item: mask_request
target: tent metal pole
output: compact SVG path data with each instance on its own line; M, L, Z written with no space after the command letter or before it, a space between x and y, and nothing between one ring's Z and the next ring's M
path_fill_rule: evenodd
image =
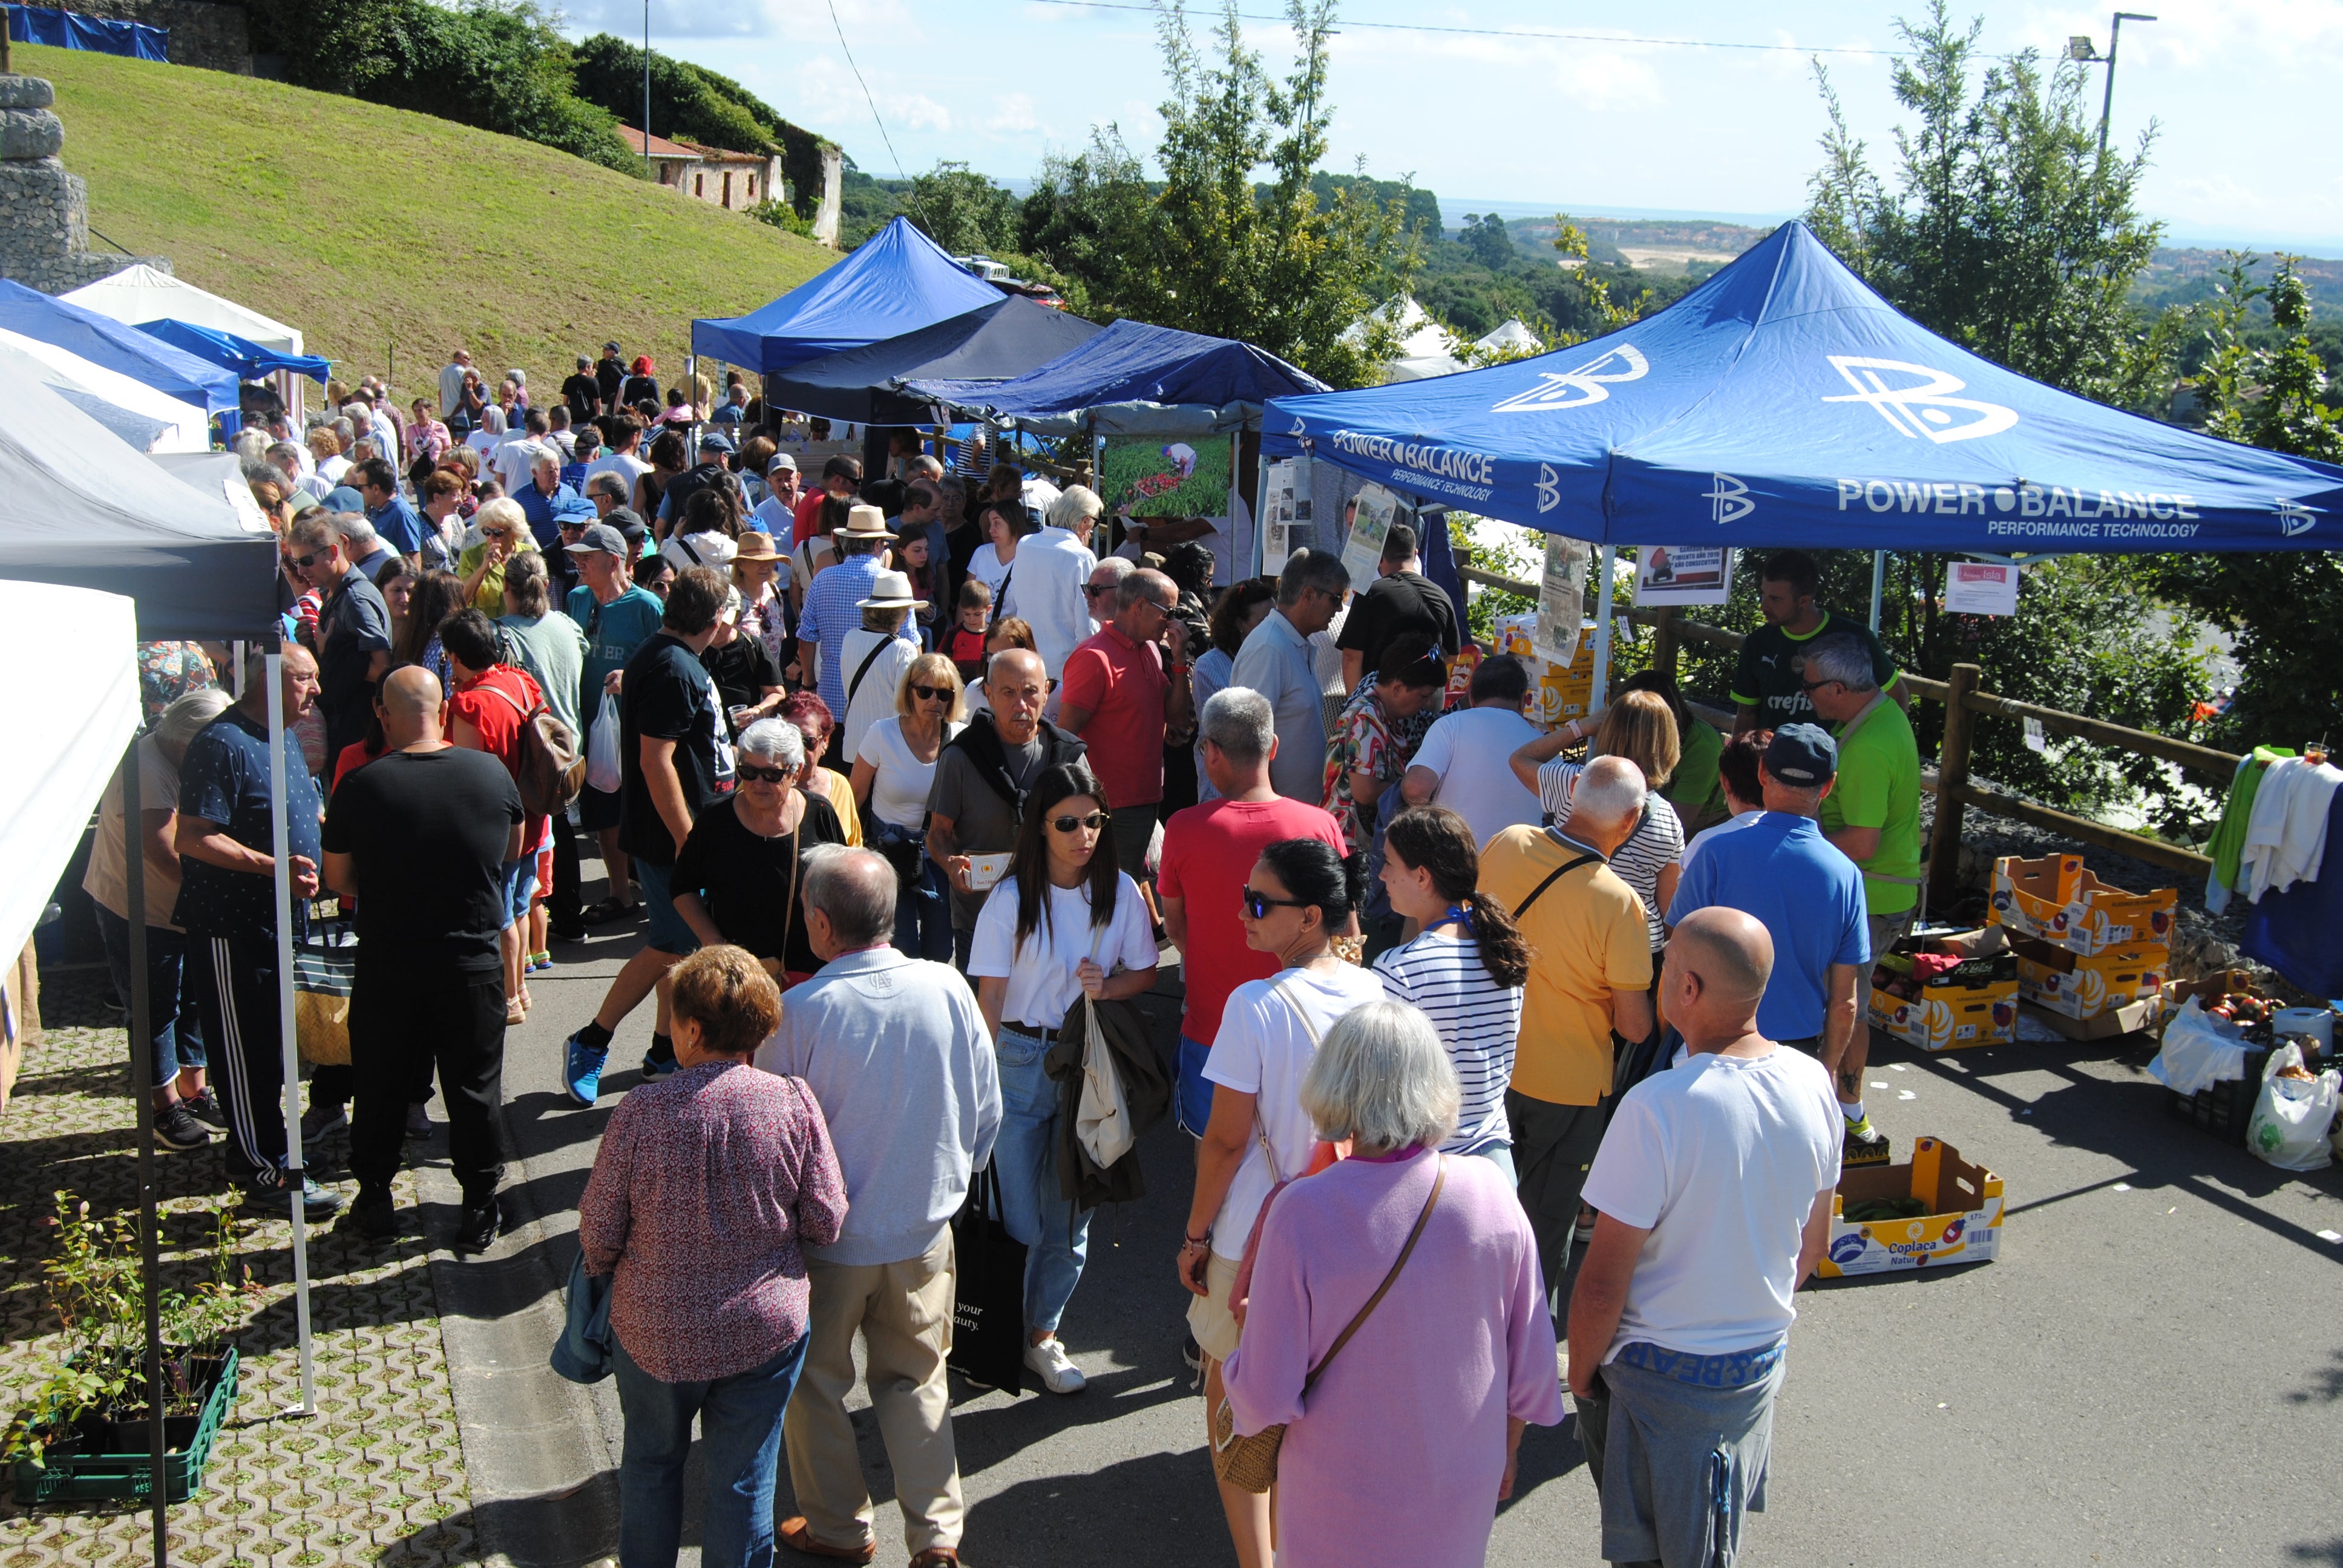
M1616 553L1615 546L1606 544L1601 547L1593 683L1590 703L1591 710L1603 709L1605 700L1612 636L1613 614L1612 600Z
M284 709L281 653L270 653L265 658L270 751L271 806L275 858L276 936L280 1037L283 1065L282 1107L287 1142L287 1172L295 1269L297 1330L300 1382L299 1401L287 1413L306 1416L316 1412L306 1211L303 1197L306 1181L299 1121L299 1081L293 960L291 858L287 801L290 784L285 768L286 714Z
M1875 550L1873 562L1868 626L1875 636L1881 625L1886 553L1883 550Z
M165 1402L162 1397L158 1200L152 1089L155 1080L151 1023L153 1001L148 973L148 935L145 918L146 880L139 763L139 736L135 732L125 755L120 786L124 842L125 891L131 982L128 1021L138 1150L138 1204L145 1326L145 1371L150 1413L148 1439L153 1562L156 1568L166 1568L166 1513Z

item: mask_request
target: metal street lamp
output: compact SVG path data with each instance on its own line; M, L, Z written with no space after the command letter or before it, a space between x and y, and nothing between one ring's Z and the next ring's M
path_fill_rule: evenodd
M2105 64L2107 72L2098 146L2102 156L2107 151L2114 81L2121 23L2125 20L2158 21L2156 15L2118 11L2113 15L2109 50L2104 57L2097 55L2094 41L2087 35L2070 35L2065 54L2066 59L2080 64Z

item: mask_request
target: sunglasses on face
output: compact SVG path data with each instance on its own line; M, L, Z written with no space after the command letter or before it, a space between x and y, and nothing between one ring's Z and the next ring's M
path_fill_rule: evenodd
M935 688L915 684L910 689L912 695L920 700L948 701L953 694L950 689Z
M1242 895L1242 907L1247 916L1255 920L1265 919L1271 908L1289 908L1299 909L1310 907L1301 900L1272 898L1249 885L1243 888Z
M1085 816L1063 815L1052 819L1051 825L1059 833L1071 834L1081 829L1087 829L1094 832L1101 830L1109 819L1110 814L1104 810L1096 810Z
M1105 593L1115 591L1118 585L1112 583L1087 585L1085 588L1086 596L1093 597Z
M333 553L330 549L327 549L302 556L288 556L285 558L287 565L297 569L306 570L317 561L327 558Z
M738 763L736 767L736 778L743 783L768 783L777 785L786 784L792 778L794 770L784 768L763 768L746 763Z

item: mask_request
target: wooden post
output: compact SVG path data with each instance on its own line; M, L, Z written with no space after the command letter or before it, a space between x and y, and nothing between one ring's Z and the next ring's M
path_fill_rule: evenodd
M1951 669L1946 705L1946 711L1939 758L1935 825L1930 845L1927 876L1927 902L1933 910L1947 910L1957 898L1962 807L1961 795L1967 783L1973 716L1965 700L1977 689L1983 677L1980 665L1962 662Z
M1678 646L1675 624L1678 609L1676 606L1658 608L1653 625L1654 628L1651 664L1653 668L1674 683L1677 678Z

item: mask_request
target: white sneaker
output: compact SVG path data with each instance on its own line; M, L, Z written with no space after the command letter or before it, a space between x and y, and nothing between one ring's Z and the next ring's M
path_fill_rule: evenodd
M1026 1348L1023 1363L1037 1375L1049 1392L1063 1395L1080 1392L1086 1387L1086 1379L1068 1355L1061 1342L1054 1337Z

